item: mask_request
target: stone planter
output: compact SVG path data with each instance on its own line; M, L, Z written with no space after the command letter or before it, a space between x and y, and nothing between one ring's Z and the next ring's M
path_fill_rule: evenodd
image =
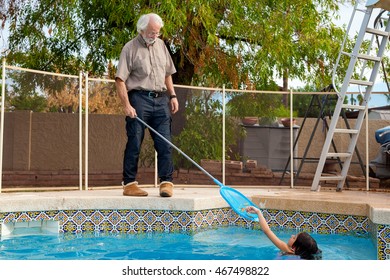
M282 118L280 121L284 127L290 127L291 123L291 122L290 118ZM293 118L292 123L294 127L296 124L296 119Z
M257 124L258 118L256 117L245 117L241 119L242 124L245 125L253 125Z

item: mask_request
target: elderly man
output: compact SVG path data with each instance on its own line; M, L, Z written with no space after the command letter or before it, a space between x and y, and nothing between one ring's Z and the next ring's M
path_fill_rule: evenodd
M148 196L147 192L139 188L136 178L141 145L144 138L145 127L135 118L137 116L170 141L171 137L171 114L178 112L179 106L175 93L171 75L176 72L172 59L163 41L158 38L163 24L161 17L153 13L141 15L137 23L137 30L139 34L125 45L122 50L115 79L117 92L122 102L126 120L127 143L124 151L123 170L123 195L130 196ZM160 182L160 196L170 198L173 194L173 175L172 147L152 132L151 133L158 159L158 174Z

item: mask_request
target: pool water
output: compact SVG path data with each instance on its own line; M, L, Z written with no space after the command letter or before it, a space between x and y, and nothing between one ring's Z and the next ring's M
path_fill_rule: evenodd
M260 230L237 227L224 227L215 229L211 229L190 234L182 233L111 234L107 235L100 234L94 235L70 235L66 234L54 235L24 235L0 240L0 259L7 260L146 260L268 260L297 258L293 256L282 256L279 251ZM332 235L312 234L322 251L322 260L376 260L376 248L373 242L366 236L362 237L357 235ZM277 236L287 242L293 231L276 231Z

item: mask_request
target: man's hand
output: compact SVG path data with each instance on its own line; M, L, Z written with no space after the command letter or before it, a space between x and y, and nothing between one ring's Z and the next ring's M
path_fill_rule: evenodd
M172 98L170 101L171 109L171 113L174 114L179 110L179 104L177 98Z
M125 115L130 117L131 118L135 118L137 115L136 111L130 104L128 107L127 105L124 109L124 111Z

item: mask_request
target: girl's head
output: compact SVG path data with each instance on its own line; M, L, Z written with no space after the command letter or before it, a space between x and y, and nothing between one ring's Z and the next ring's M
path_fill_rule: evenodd
M303 259L313 260L316 259L320 259L322 258L321 254L321 250L318 248L317 243L309 234L305 232L302 232L293 237L289 240L288 245L294 250L294 254L299 256Z

